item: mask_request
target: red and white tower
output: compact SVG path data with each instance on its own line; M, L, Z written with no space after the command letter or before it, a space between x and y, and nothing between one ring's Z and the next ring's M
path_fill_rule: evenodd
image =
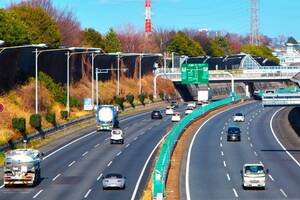
M145 20L145 33L151 33L152 31L151 13L151 6L150 1L152 0L145 0L145 17L146 15Z

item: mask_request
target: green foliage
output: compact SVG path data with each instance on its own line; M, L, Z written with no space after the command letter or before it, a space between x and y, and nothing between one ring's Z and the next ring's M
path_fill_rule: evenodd
M134 102L134 95L132 94L128 94L127 96L126 94L126 99L129 104L133 107L135 107Z
M215 37L211 42L211 48L210 46L211 53L210 51L211 56L219 57L222 56L229 55L231 52L230 46L228 40L224 37Z
M114 97L115 103L119 105L120 106L122 110L124 110L124 106L125 98L123 97Z
M58 102L63 104L66 105L66 94L63 88L58 84L54 82L52 78L48 75L42 72L39 72L39 80L43 82L46 88L54 95L54 99Z
M15 6L10 9L11 11L17 15L28 28L29 33L30 37L30 42L34 44L44 43L48 44L49 47L57 47L59 46L62 39L61 33L57 24L42 8L38 7L27 6L23 5L18 5L20 6Z
M34 128L39 131L41 130L41 115L39 114L32 114L30 117L30 125Z
M205 53L202 48L200 44L186 36L186 34L182 32L178 32L172 39L169 44L167 48L168 51L171 52L175 52L181 55L192 56L198 56L205 55Z
M260 56L264 58L266 58L272 61L277 65L279 65L279 59L273 56L272 54L272 50L265 46L260 46L244 45L246 46L242 46L241 49L242 52L250 54L256 56Z
M9 11L2 9L0 9L0 38L5 41L5 46L10 46L28 44L30 43L30 40L29 29L17 15Z
M48 112L46 115L46 120L54 126L56 125L56 114L53 112Z
M12 127L24 135L26 132L26 119L24 118L13 118L12 121Z
M138 95L139 101L143 104L141 105L145 105L144 100L145 102L146 97L145 94L142 94Z
M76 97L72 96L70 96L70 107L73 107L80 108L81 106L80 100Z
M153 94L149 94L148 96L151 102L154 102L154 99Z
M296 44L298 44L297 40L293 37L289 37L287 41L287 43Z
M104 40L105 42L104 51L107 52L120 52L121 50L121 43L117 36L116 32L111 28L110 28L108 33L106 35Z
M94 29L92 28L85 28L83 32L83 45L91 47L94 47L104 49L104 40L101 34Z
M164 101L165 96L164 92L160 92L159 95L162 101L163 99Z
M61 119L66 120L67 120L69 115L68 111L62 111L60 112L61 116Z

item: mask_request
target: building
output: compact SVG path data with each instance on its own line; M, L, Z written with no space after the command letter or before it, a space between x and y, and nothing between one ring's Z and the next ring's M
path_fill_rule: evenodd
M298 50L300 46L299 44L295 44L287 43L285 47L283 48L278 48L274 50L273 55L277 57L280 61L280 65L285 66L291 66L300 65L300 51Z

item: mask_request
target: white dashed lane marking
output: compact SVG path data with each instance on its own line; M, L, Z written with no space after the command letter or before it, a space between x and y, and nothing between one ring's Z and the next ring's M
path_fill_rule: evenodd
M82 158L83 157L88 154L88 151L86 151L86 152L82 154Z
M287 197L287 195L283 189L280 189L280 191L283 195L286 199Z
M274 181L275 181L273 177L269 174L270 175L268 175L271 180Z
M222 151L221 150L221 155L224 156L224 152Z
M58 174L51 180L54 181L59 177L62 175L60 174Z
M116 156L119 156L122 152L121 150Z
M225 167L227 166L225 161L223 161L224 168Z
M89 195L92 190L90 188L86 194L85 194L84 198L86 199Z
M73 161L67 166L70 167L77 161Z
M99 181L103 175L102 173L97 177L97 181Z
M107 165L108 168L112 163L112 161L110 161Z
M232 189L236 198L238 198L239 197L237 192L235 188Z
M42 188L40 191L33 196L33 199L37 198L40 194L41 193L43 192Z
M228 181L232 180L230 178L230 176L227 172L227 177Z
M93 147L96 148L101 145L99 144L97 144Z

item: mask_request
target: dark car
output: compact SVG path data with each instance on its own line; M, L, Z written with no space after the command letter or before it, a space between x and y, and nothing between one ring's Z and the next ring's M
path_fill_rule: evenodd
M151 119L162 119L162 114L160 110L153 110L151 114Z
M227 132L227 141L241 141L241 134L240 134L241 132L239 127L237 126L229 126Z
M178 108L179 106L177 102L175 101L177 100L172 100L171 102L171 106L174 108Z

